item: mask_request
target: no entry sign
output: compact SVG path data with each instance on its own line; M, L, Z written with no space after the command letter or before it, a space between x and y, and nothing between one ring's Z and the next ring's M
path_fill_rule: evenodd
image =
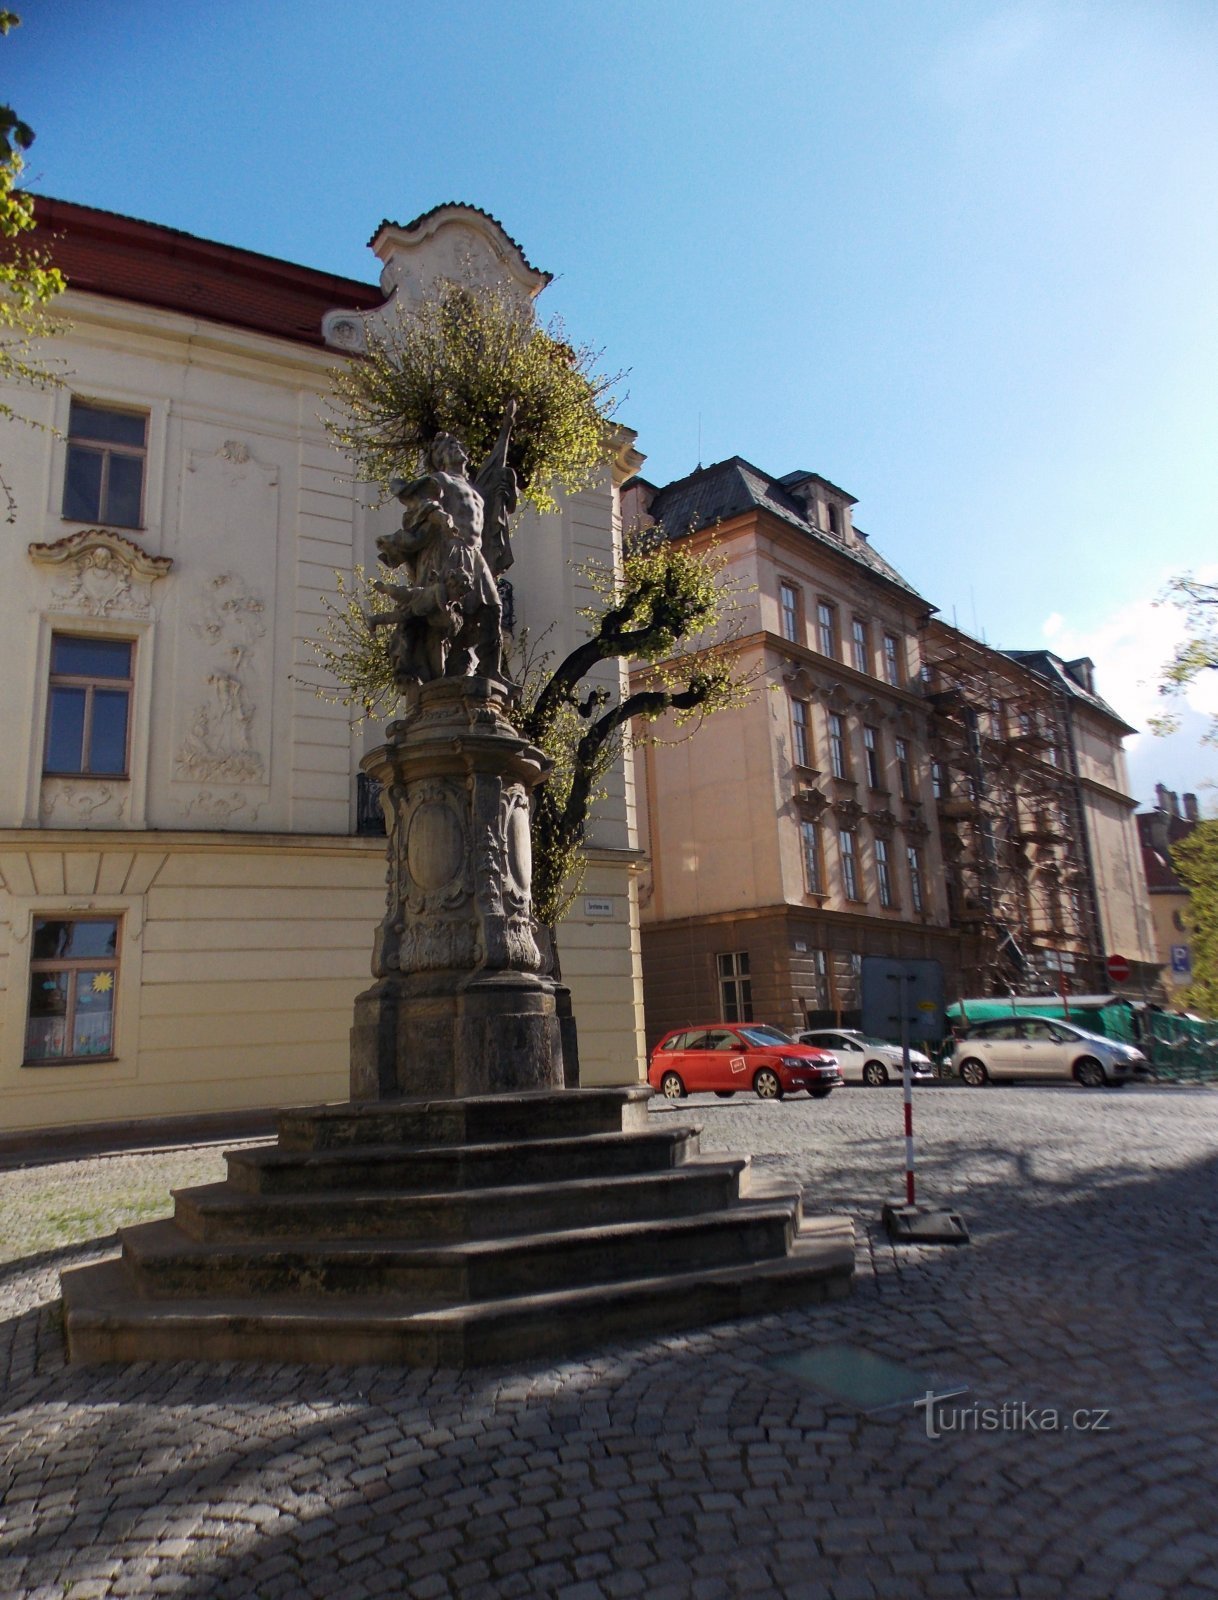
M1131 963L1123 955L1113 954L1107 957L1106 964L1107 973L1110 980L1116 983L1123 983L1129 980L1131 973Z

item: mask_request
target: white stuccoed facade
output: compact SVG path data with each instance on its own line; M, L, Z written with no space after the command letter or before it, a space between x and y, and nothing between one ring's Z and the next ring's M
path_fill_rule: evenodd
M6 732L0 799L0 1131L339 1100L346 1096L352 998L370 981L371 936L384 904L384 839L356 835L356 770L381 729L351 729L346 710L314 695L320 667L307 641L320 627L336 570L376 566L375 536L396 524L397 505L371 509L320 424L332 367L358 346L373 290L352 307L321 275L82 208L58 206L55 223L92 241L60 307L72 328L49 349L69 376L62 389L12 392L19 409L57 432L6 426L1 459L19 508L0 549L5 625L0 634L0 720ZM587 878L561 933L563 972L574 993L584 1083L631 1083L641 1075L642 1027L634 801L629 771L619 768L590 829ZM619 538L616 486L608 472L596 488L564 500L558 516L523 515L513 535L515 620L560 656L579 638L578 608L593 598L578 563L613 561ZM112 1051L33 1064L26 1051L35 923L117 918ZM46 775L52 637L127 641L134 644L126 773ZM384 224L373 243L383 263L382 292L408 296L457 271L505 275L528 294L546 283L494 220L465 206L441 207L410 227ZM141 514L137 527L63 517L71 397L148 418ZM260 328L251 282L268 303L293 277L304 278L329 341ZM223 277L241 287L239 320L225 321ZM617 479L639 463L624 437ZM188 310L197 277L206 315Z

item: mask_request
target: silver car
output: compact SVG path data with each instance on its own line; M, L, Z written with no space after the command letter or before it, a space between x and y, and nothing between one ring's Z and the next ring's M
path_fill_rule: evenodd
M1061 1019L1021 1015L977 1023L954 1045L950 1062L964 1083L977 1088L992 1079L1040 1076L1075 1081L1089 1088L1128 1081L1145 1062L1144 1054L1132 1046L1089 1032Z
M855 1030L812 1030L797 1034L799 1042L829 1051L835 1056L844 1080L871 1085L883 1085L892 1078L901 1079L903 1070L901 1047L872 1039ZM928 1080L934 1078L934 1066L923 1052L910 1048L911 1074L914 1080Z

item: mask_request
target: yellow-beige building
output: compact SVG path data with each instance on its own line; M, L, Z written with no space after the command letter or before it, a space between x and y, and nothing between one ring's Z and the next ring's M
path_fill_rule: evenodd
M661 522L669 535L716 547L741 603L740 667L756 679L750 703L708 719L694 738L641 746L636 755L640 793L647 797L641 836L649 857L641 897L648 1042L679 1024L717 1019L764 1020L785 1028L857 1021L863 955L937 959L954 972L958 942L950 929L932 787L928 706L921 691L920 631L931 608L853 525L854 497L815 473L797 472L778 479L735 456L661 488L637 478L623 494L625 525Z
M352 999L369 981L372 932L384 906L385 850L357 781L359 759L380 737L313 692L322 675L312 648L337 571L375 565L375 537L394 526L394 507L373 507L329 442L321 421L334 364L359 355L366 324L453 276L494 277L531 297L548 282L494 219L469 206L442 206L405 226L383 222L371 242L382 268L377 284L348 280L85 207L39 198L39 222L70 282L60 307L71 326L50 351L67 375L62 387L7 396L45 430L7 428L3 465L18 508L4 539L0 698L7 753L0 776L0 1125L7 1130L266 1107L345 1096ZM632 1082L639 1076L642 1024L632 773L619 769L590 830L588 876L561 933L564 977L574 993L584 1082ZM580 563L613 562L620 538L616 482L640 464L624 436L617 468L550 517L524 516L515 534L512 604L517 624L559 652L574 643L578 607L591 601Z

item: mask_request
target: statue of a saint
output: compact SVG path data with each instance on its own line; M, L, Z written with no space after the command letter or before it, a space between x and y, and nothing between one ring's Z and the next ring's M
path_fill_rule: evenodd
M451 434L439 433L426 452L427 474L409 483L394 479L390 489L405 508L400 532L377 539L378 554L386 567L406 569L407 582L377 582L372 586L395 602L393 609L370 617L371 625L394 627L390 651L399 688L443 676L481 676L502 682L502 602L496 579L512 564L508 521L517 504L517 476L507 464L507 451L517 403L511 401L489 457L471 482L465 446Z

